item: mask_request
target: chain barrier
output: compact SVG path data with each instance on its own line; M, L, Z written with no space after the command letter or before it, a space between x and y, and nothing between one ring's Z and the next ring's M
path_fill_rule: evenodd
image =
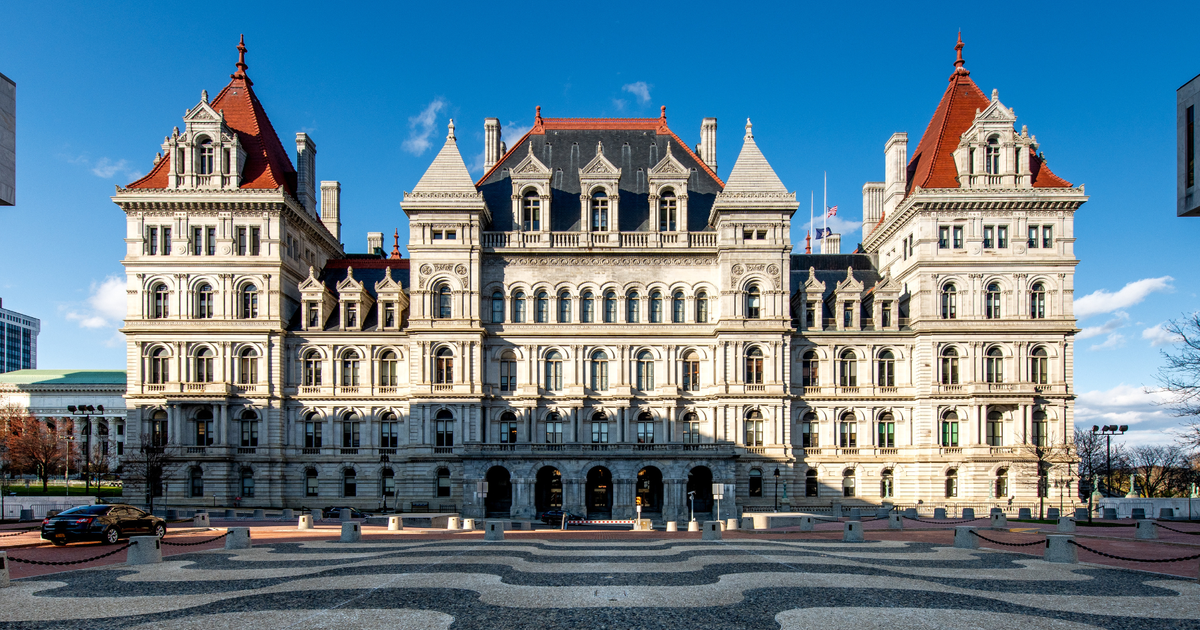
M1190 532L1176 529L1160 524L1162 523L1155 522L1155 525L1166 530L1178 533L1192 535L1200 535L1200 531Z
M227 532L219 536L204 541L183 543L170 542L165 539L161 539L162 545L177 546L197 546L213 542L224 538L228 536L229 532Z
M1070 544L1089 552L1112 559L1131 562L1154 563L1170 563L1200 559L1200 554L1180 558L1158 559L1139 559L1122 557L1110 554L1090 548L1080 544L1073 540L1069 540Z
M901 515L904 519L912 520L918 522L933 524L953 524L966 523L981 520L985 520L990 517L979 517L971 519L957 520L943 520L939 521L931 520L921 520L919 517L917 518Z
M27 564L49 566L63 566L81 564L90 562L111 556L132 546L138 544L137 541L131 541L122 547L113 550L107 553L87 559L71 561L40 561L17 558L12 556L8 556L9 560L16 562Z
M166 520L163 522L170 524L174 524L192 522L195 520L192 518L185 518L183 519Z
M1025 547L1039 545L1048 545L1048 539L1026 543L1013 543L994 540L983 536L979 534L974 530L970 530L971 534L984 541L995 544L1014 547Z
M19 531L15 531L15 533L10 533L0 534L0 538L12 537L21 535L35 531L41 529L40 525L35 527L25 528Z

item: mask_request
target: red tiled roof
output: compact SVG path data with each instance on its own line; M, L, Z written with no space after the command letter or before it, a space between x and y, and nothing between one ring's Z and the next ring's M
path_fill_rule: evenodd
M381 269L385 268L398 269L409 269L410 259L356 258L342 258L338 259L330 259L326 261L325 268L330 269L344 269L350 267L361 269Z
M1032 175L1032 186L1036 188L1065 187L1071 187L1071 183L1054 174L1039 156L1032 150L1030 150L1029 164Z
M168 176L170 169L170 151L168 154L162 157L149 173L140 179L128 185L127 188L155 189L166 189L169 183Z

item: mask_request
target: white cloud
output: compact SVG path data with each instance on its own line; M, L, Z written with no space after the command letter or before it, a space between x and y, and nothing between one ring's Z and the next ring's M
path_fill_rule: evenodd
M476 155L469 166L469 171L474 172L482 173L485 162L485 152L482 151Z
M1123 383L1111 389L1083 392L1077 397L1075 414L1077 431L1090 431L1092 425L1128 425L1131 430L1119 439L1129 445L1152 444L1162 444L1174 441L1181 422L1161 405L1169 399L1163 391L1127 385Z
M1174 344L1182 341L1182 337L1165 329L1165 323L1161 323L1142 331L1142 339L1149 340L1152 347Z
M501 130L502 141L506 143L508 150L515 148L510 143L518 141L532 128L532 125L521 125L514 121L509 121L508 125Z
M435 98L419 115L409 118L410 133L408 138L402 143L402 147L407 151L416 155L420 155L430 148L431 144L429 138L433 132L438 114L446 107L446 103L440 98Z
M1111 333L1127 324L1129 317L1127 313L1122 312L1118 312L1116 317L1099 326L1085 327L1076 335L1077 339L1085 339Z
M1112 312L1138 304L1152 293L1159 292L1169 292L1175 290L1171 283L1175 280L1170 276L1143 279L1129 283L1115 293L1102 289L1096 291L1074 301L1074 310L1076 317L1080 320L1099 314Z
M863 222L846 219L839 216L834 216L827 219L817 216L813 221L817 229L819 229L827 226L834 234L849 234L861 228ZM812 229L810 224L806 222L802 229L807 233ZM848 251L844 249L847 243L843 243L843 251Z
M110 179L119 174L126 180L135 181L141 178L144 173L131 167L126 159L115 160L105 157L93 161L86 156L77 156L75 157L66 157L67 162L81 165L89 169L96 176L105 179Z
M624 111L628 103L625 99L613 99L613 104L617 111Z
M1124 345L1126 339L1124 335L1120 333L1114 332L1109 334L1107 338L1103 343L1093 345L1088 349L1093 350L1100 350L1116 348Z
M622 88L623 91L628 92L634 95L640 105L644 105L652 99L649 91L650 87L646 82L639 81L634 83L624 85Z
M121 276L109 276L99 284L92 282L91 293L85 304L66 311L65 316L68 320L78 322L82 328L95 329L119 326L125 317L127 305L126 292L126 279Z

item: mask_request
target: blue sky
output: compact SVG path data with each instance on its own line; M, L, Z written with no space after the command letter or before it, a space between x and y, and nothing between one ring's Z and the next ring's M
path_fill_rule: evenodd
M18 82L18 206L0 209L0 294L6 307L41 318L40 367L123 368L125 352L117 328L120 309L124 219L109 199L114 189L149 170L155 151L204 89L215 95L235 68L237 35L246 33L250 77L286 147L297 130L312 134L318 146L318 178L342 181L344 241L350 251L364 251L367 231L407 231L398 200L417 181L439 146L447 119L453 117L468 166L481 159L484 117L499 117L509 143L531 124L536 104L546 116L654 116L665 104L671 128L694 146L703 116L718 117L718 159L722 176L734 165L746 117L753 119L757 142L786 185L803 198L815 189L819 205L823 172L829 172L829 204L837 204L845 249L858 242L862 183L883 179L883 143L895 131L907 131L914 148L937 104L952 69L956 31L964 32L966 66L986 94L994 88L1038 139L1054 172L1075 184L1084 183L1091 199L1076 216L1076 300L1084 299L1075 356L1079 424L1129 422L1133 441L1164 441L1175 422L1141 388L1152 385L1164 339L1154 327L1200 307L1193 256L1200 221L1175 218L1175 89L1200 71L1195 35L1200 3L1044 3L1006 6L1002 13L985 4L824 3L818 7L793 3L611 3L602 11L571 4L388 5L250 4L64 3L5 3L0 71ZM807 208L800 210L792 237L801 248Z

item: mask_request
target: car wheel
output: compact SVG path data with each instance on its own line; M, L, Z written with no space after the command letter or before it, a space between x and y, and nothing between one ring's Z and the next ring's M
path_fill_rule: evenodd
M159 538L163 538L165 535L165 526L161 523L156 525L154 531L154 535Z
M66 545L67 544L65 540L59 539L55 539L51 541L54 546L56 546L61 547Z
M120 533L118 529L114 527L110 527L109 529L105 531L103 536L106 544L115 544L119 541Z

